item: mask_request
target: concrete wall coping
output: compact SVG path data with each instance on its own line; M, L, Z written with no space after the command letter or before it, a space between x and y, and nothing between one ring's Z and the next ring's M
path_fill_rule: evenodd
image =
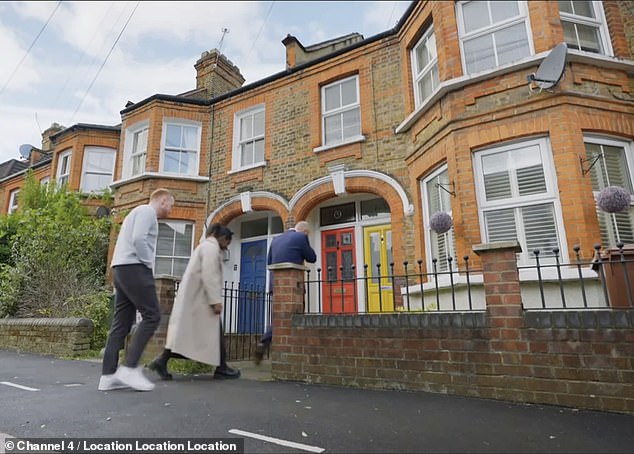
M0 320L0 326L50 326L73 327L93 327L93 323L90 319L84 318L4 318Z
M294 269L298 270L305 271L309 268L301 264L294 263L288 262L282 262L284 263L280 263L268 265L268 269L271 270L277 270Z
M494 251L504 249L514 249L515 252L522 252L521 246L519 242L515 240L510 241L504 241L491 243L487 243L477 244L472 246L472 250L478 255L484 252Z

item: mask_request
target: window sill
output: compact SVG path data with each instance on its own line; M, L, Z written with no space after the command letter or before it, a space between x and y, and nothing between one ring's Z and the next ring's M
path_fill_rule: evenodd
M232 169L226 173L229 175L235 174L246 171L251 170L257 168L264 167L268 166L266 162L263 162L255 164L249 166L245 166L237 169Z
M109 187L115 189L121 186L137 181L149 179L162 179L179 180L201 182L208 182L209 178L198 175L190 175L172 174L153 172L145 172L140 174L118 180L111 183Z
M321 146L313 149L313 152L317 153L328 150L345 146L356 143L363 142L367 139L364 135L360 135L349 139L343 142L339 142L334 144L326 145Z

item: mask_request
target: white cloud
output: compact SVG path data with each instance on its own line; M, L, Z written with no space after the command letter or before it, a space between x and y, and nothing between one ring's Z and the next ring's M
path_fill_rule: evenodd
M292 34L307 46L353 32L361 32L367 37L391 28L411 2L239 2L233 1L163 2L141 1L107 61L104 60L138 2L109 2L75 1L62 3L0 99L0 162L17 157L17 149L21 143L41 144L41 131L54 122L69 126L75 123L117 124L127 101L137 102L158 93L174 95L195 89L196 77L194 65L203 52L218 47L223 28L228 28L221 50L240 70L248 84L285 70L285 49L281 42L287 34ZM59 2L0 2L0 47L1 51L0 82L3 85ZM91 89L86 91L103 63L103 68ZM82 99L81 109L74 113Z

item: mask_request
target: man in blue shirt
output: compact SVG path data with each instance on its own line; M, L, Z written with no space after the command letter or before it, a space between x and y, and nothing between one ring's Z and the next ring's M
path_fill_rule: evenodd
M267 258L267 264L288 263L305 264L303 262L316 263L316 254L309 241L308 236L310 232L310 225L305 221L299 221L295 227L272 239ZM269 348L272 341L272 327L267 330L256 347L255 356L256 365L260 363L263 357L265 351Z

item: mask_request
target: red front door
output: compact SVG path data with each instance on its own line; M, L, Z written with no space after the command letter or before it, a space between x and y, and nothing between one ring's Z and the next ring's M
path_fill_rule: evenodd
M322 278L323 282L322 286L323 304L322 313L357 313L356 297L355 262L355 251L354 228L345 228L322 232Z

